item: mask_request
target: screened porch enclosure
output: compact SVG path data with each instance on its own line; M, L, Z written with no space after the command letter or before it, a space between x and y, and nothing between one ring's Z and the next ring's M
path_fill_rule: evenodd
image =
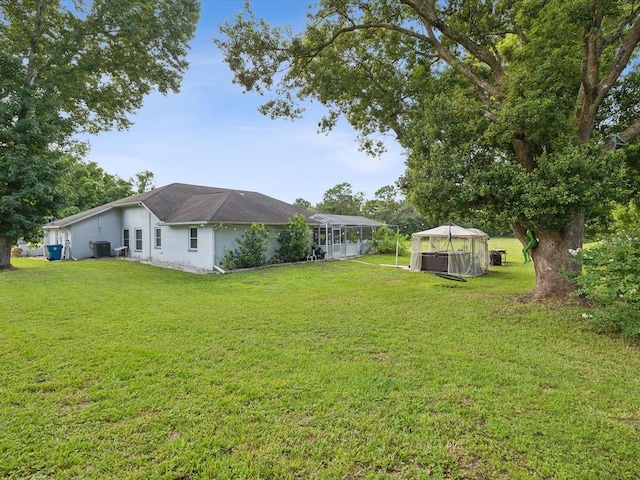
M325 254L325 258L332 259L364 255L370 247L376 229L384 224L364 217L322 214L315 214L312 218L322 224L312 227L313 237L313 250L320 248Z

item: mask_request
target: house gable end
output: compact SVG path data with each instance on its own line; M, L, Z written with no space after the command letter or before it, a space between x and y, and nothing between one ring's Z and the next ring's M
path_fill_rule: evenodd
M48 223L43 226L43 229L47 230L68 227L91 218L97 215L100 215L113 209L114 207L112 203L97 207L57 220Z

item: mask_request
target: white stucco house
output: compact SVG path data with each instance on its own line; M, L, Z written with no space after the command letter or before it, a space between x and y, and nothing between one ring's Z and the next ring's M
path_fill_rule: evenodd
M309 250L321 248L325 259L340 258L365 253L374 230L382 224L366 218L316 214L304 209L256 192L175 183L103 205L44 225L45 245L62 247L61 259L80 259L119 256L129 257L172 268L204 272L221 271L220 264L227 251L238 248L237 240L252 223L263 224L268 228L270 241L266 257L271 258L278 246L277 235L295 214L303 215L313 232L313 244Z

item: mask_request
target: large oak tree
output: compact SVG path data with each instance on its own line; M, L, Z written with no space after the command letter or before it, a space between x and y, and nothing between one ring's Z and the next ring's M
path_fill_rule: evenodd
M304 100L316 100L329 107L319 126L329 130L342 115L361 133L363 147L375 152L379 149L376 134L392 134L407 152L407 170L400 182L414 205L426 216L479 217L507 222L524 244L528 230L534 231L540 243L532 253L536 275L533 298L566 295L574 286L560 271L580 269L569 253L583 244L585 219L599 203L628 195L628 149L615 148L633 143L640 132L640 70L636 59L640 34L640 3L625 0L321 0L309 12L304 30L296 34L287 26L272 26L254 17L247 2L245 12L221 27L222 37L216 40L240 86L262 94L273 92L260 111L271 116L299 117Z
M0 269L10 267L10 246L19 237L30 237L37 234L45 218L53 213L60 204L60 195L66 190L59 187L65 164L64 157L78 132L92 133L129 126L128 114L141 107L144 96L155 90L164 93L178 91L183 74L187 67L186 56L199 15L199 1L191 0L0 0Z

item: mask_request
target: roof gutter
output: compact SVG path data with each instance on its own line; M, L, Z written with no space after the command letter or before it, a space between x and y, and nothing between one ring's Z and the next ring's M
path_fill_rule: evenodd
M230 221L207 221L191 220L193 221L177 222L161 222L157 225L166 226L185 226L198 225L205 226L209 225L218 227L226 224L233 225L244 225L263 224L267 226L283 226L288 224L286 223L266 223L262 222ZM318 223L314 223L312 224L307 224L310 226L317 226L322 225Z

